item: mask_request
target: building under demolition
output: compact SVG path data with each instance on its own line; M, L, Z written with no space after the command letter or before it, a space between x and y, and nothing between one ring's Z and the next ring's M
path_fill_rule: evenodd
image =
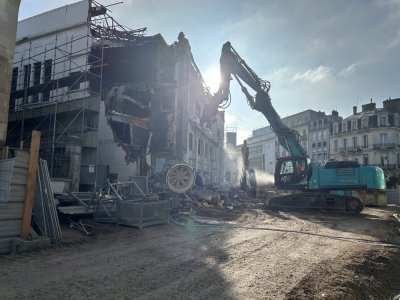
M203 107L211 96L194 61L188 41L181 32L176 42L169 46L161 35L146 36L146 28L132 30L120 24L108 14L108 9L92 0L84 0L18 22L17 39L12 76L7 144L11 148L29 147L32 129L42 131L40 156L47 160L52 179L58 178L64 191L74 191L102 184L110 175L117 176L120 181L135 175L148 175L154 172L161 172L173 162L186 162L202 175L206 183L216 184L221 182L224 174L224 116L221 111L210 129L202 127L199 122Z

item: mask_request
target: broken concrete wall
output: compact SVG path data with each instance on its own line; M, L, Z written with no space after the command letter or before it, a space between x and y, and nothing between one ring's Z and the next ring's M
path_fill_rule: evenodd
M122 181L126 181L132 176L139 175L139 170L137 161L129 164L128 164L125 158L127 154L121 146L119 141L115 140L113 131L109 123L105 112L106 110L104 101L101 102L99 118L99 133L98 156L98 165L109 165L109 172L114 174L118 174L118 180Z
M208 183L219 183L223 177L223 154L223 117L219 116L219 121L211 130L200 127L200 117L204 105L209 99L210 95L205 86L200 73L195 64L188 41L181 32L176 43L168 46L160 35L149 37L131 46L103 49L104 62L103 75L103 101L100 116L99 164L110 165L111 172L119 173L123 177L135 175L143 175L162 170L164 165L170 162L186 162L205 175ZM203 141L200 146L196 143L199 139ZM94 54L100 50L93 48ZM204 148L198 152L198 147ZM96 65L92 68L96 72Z

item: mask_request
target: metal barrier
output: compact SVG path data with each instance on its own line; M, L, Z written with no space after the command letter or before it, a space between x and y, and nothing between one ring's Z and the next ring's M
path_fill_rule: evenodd
M116 183L112 183L108 182L109 189L108 194L97 198L93 204L94 209L93 216L96 221L109 223L120 224L136 227L141 229L146 226L164 223L169 223L169 217L170 203L169 199L163 200L158 200L158 195L148 194L144 194L143 191L149 191L145 188L140 188L137 182L133 181L132 182ZM140 191L141 195L134 195L131 190Z
M146 226L164 223L169 223L169 200L157 201L153 201L141 200L139 201L131 201L117 202L117 224L122 224L130 226L138 227L141 229Z

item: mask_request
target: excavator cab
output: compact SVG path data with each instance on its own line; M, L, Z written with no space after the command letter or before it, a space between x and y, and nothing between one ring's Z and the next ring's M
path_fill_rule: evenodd
M311 176L310 160L306 157L298 156L290 156L286 157L282 157L277 159L274 177L275 177L275 185L278 189L289 190L301 190L306 189L308 185L308 181Z

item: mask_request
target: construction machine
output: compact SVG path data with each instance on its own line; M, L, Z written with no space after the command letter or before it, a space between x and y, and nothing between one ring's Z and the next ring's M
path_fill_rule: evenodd
M363 209L363 203L358 196L367 194L384 195L385 191L385 182L383 170L379 167L367 166L361 166L356 162L345 161L341 162L337 161L329 162L323 167L316 162L310 159L299 141L299 133L285 125L272 105L269 91L271 86L269 81L263 80L248 66L231 45L229 41L223 45L220 61L220 82L218 91L212 96L209 102L204 108L201 123L210 122L216 114L219 108L225 108L230 101L230 81L235 77L251 108L260 112L265 116L278 138L280 145L287 151L289 156L277 158L274 177L276 187L281 190L291 191L291 193L271 199L268 204L270 207L284 208L315 209L333 211L344 211L358 213ZM255 91L255 96L251 95L246 86Z

